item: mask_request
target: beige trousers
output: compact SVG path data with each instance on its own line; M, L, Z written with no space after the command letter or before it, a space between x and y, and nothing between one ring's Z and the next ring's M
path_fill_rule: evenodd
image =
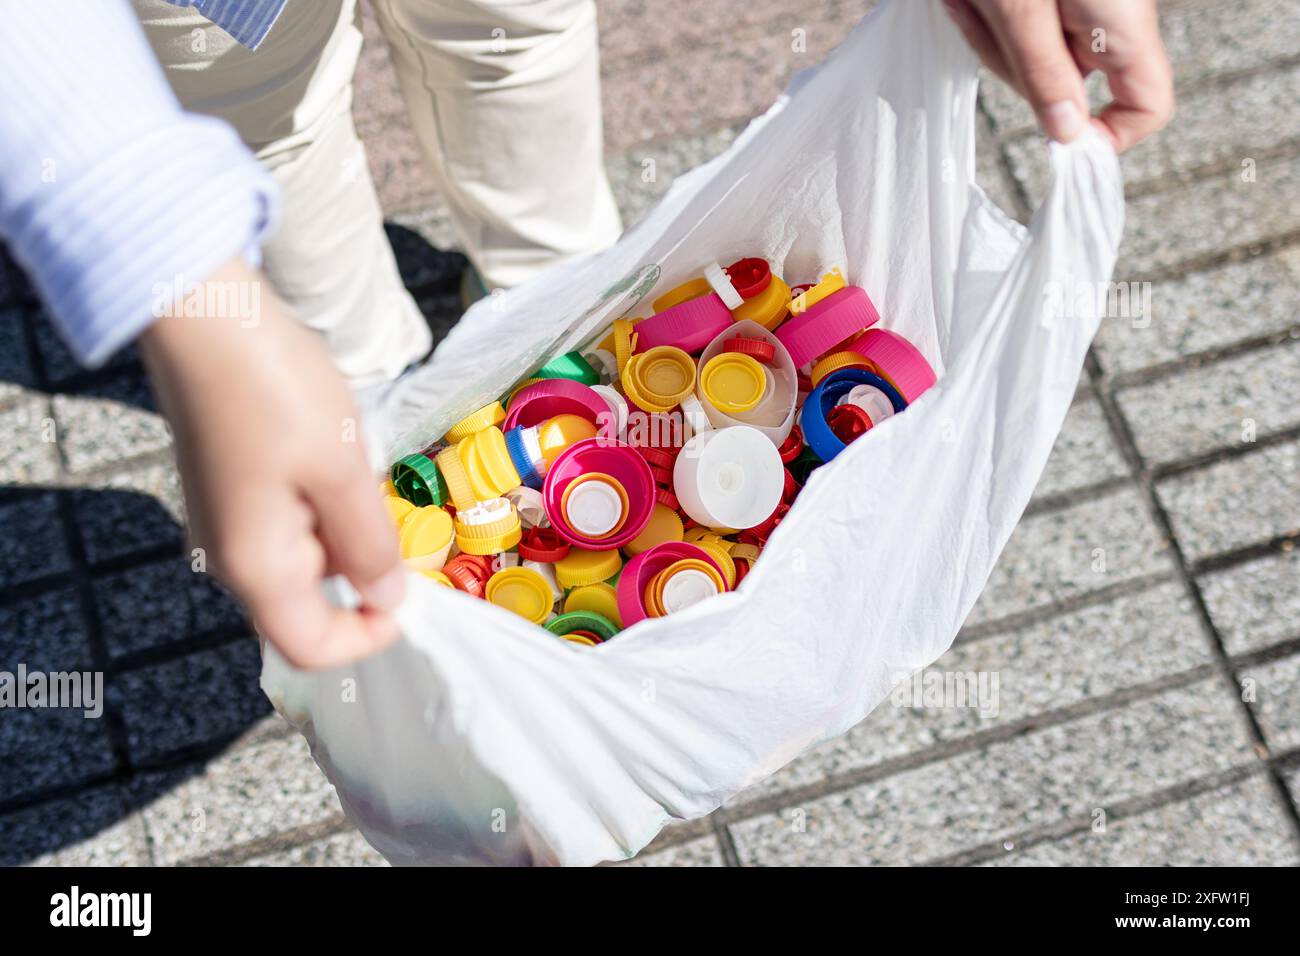
M488 288L517 285L551 265L608 246L622 228L603 168L596 21L594 0L370 0L389 46L411 127L468 255ZM361 46L357 0L290 0L259 50L249 51L191 9L156 0L131 0L174 90L186 109L227 119L277 179L284 192L281 225L263 249L265 271L277 290L309 326L322 332L341 370L356 387L392 378L431 347L429 328L402 284L382 226L382 214L352 117L352 81Z

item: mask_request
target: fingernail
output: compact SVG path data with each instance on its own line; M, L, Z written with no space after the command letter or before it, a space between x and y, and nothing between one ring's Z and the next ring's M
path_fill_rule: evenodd
M405 587L405 573L403 568L399 566L391 570L365 587L362 592L367 606L383 611L393 611L400 603L404 595Z
M1057 142L1068 143L1077 137L1082 131L1085 125L1085 120L1078 106L1072 100L1064 100L1051 105L1043 110L1042 120L1046 133Z

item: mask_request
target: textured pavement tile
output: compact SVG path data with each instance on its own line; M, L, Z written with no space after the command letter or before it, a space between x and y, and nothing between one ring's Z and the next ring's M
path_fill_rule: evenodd
M1143 279L1150 270L1166 267L1231 246L1247 246L1288 232L1300 226L1300 205L1288 200L1300 191L1300 159L1261 160L1256 166L1256 182L1244 182L1238 170L1211 176L1183 188L1134 198L1126 203L1126 223L1116 271L1118 279Z
M54 442L45 440L55 434L47 400L42 394L29 392L15 398L13 404L0 411L0 434L6 440L0 448L0 486L25 486L54 483L59 477L59 460ZM0 383L0 397L4 386Z
M113 680L109 696L123 716L130 756L135 764L153 761L186 748L218 744L239 736L272 710L258 683L261 663L258 645L253 639L242 639L219 648L191 654L176 660L122 674Z
M27 390L36 385L36 376L31 366L30 355L24 318L25 309L16 305L9 304L5 298L0 297L0 405L6 404L25 395Z
M93 589L100 616L102 632L111 655L115 658L214 631L230 632L251 629L237 602L210 574L193 571L187 558L163 560L95 579Z
M666 849L650 853L643 853L623 864L627 866L656 867L719 867L724 865L717 839L713 834L675 845Z
M86 636L77 592L68 587L0 606L0 670L12 672L20 662L31 671L85 670L91 666L93 658Z
M168 865L266 838L280 832L338 816L342 812L333 789L312 759L304 739L296 735L221 754L200 768L190 768L180 773L143 774L133 787L133 793L162 793L142 808L152 853L159 864Z
M1291 826L1266 778L1258 773L1241 782L1176 803L1165 805L1134 817L1110 821L1103 832L1092 831L1010 852L984 865L1003 866L1293 866L1300 864L1300 847L1294 837L1287 839Z
M1086 396L1076 400L1072 405L1035 491L1035 497L1060 494L1128 475L1128 468L1112 436L1100 405L1094 397Z
M157 414L149 388L142 375L127 373L89 394L68 395L60 394L53 396L53 408L59 431L59 444L69 470L78 473L90 471L121 460L167 448L170 444L169 430L163 418Z
M1300 637L1300 550L1278 555L1271 555L1200 577L1198 582L1210 616L1223 639L1228 654L1235 655L1258 650L1277 642Z
M1244 339L1279 332L1296 326L1300 312L1300 247L1291 246L1269 255L1255 257L1175 279L1153 283L1151 290L1151 315L1149 324L1115 317L1104 320L1094 346L1105 369L1111 373L1129 371L1226 346Z
M358 831L350 830L314 842L278 851L246 861L243 866L389 866L382 856L368 844Z
M742 861L768 865L818 863L830 865L919 863L1008 838L1022 830L1071 818L1088 819L1092 810L1255 760L1233 698L1217 677L1115 709L1035 732L766 815L731 825Z
M1251 703L1271 752L1276 753L1300 747L1300 654L1243 669L1238 676L1244 687L1249 688L1248 682L1253 681L1256 700Z
M73 797L37 805L19 812L0 817L0 865L79 866L140 866L149 864L140 817L128 814L126 801L117 787L103 787L84 791Z
M0 588L47 575L67 571L70 567L63 527L54 493L26 494L17 499L0 505L0 527L6 532L0 540Z
M173 463L166 461L115 474L102 481L94 474L83 476L84 486L72 491L73 505L88 560L93 564L151 549L170 547L181 553L184 519L184 502L179 476Z
M1189 560L1196 560L1217 553L1268 540L1300 530L1300 442L1291 442L1264 448L1159 482L1156 487L1158 497L1170 516L1176 536Z
M1125 489L1113 494L1062 509L1028 516L1017 527L997 563L982 594L966 623L974 624L1041 607L1143 575L1171 570L1168 551L1136 490Z
M1298 133L1293 112L1294 104L1300 96L1300 66L1260 75L1247 77L1221 87L1204 90L1180 100L1175 117L1167 127L1125 153L1120 160L1125 182L1131 184L1186 176L1199 167L1229 164L1239 172L1243 161L1276 144L1295 139ZM1036 135L1008 143L1008 153L1035 206L1046 193L1048 173L1042 139Z
M1201 0L1162 10L1160 21L1162 38L1174 68L1176 83L1183 87L1219 74L1257 68L1263 64L1300 53L1300 9L1288 0L1247 0L1226 4L1211 0ZM1032 112L1008 86L998 81L984 84L982 94L1000 133L1031 128L1035 125ZM1092 106L1096 108L1109 99L1103 77L1095 75L1088 84Z
M758 786L740 794L738 802L804 785L948 742L1191 669L1210 661L1209 645L1181 584L1170 582L1142 592L1057 617L1012 632L957 644L926 670L927 675L986 675L985 691L967 699L972 706L925 706L924 696L917 702L909 689L883 701L873 713L846 734L816 747Z
M0 779L0 802L29 796L50 788L67 786L108 774L114 770L115 764L105 718L92 719L85 716L83 711L64 708L6 709L0 724L0 766L5 767Z
M1240 355L1192 369L1140 386L1118 390L1115 396L1133 432L1138 449L1148 463L1167 462L1195 456L1280 432L1300 424L1300 339L1276 347Z

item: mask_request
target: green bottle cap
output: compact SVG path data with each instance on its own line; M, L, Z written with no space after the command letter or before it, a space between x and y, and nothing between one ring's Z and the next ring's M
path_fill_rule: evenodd
M392 466L391 479L399 495L418 507L430 505L442 505L449 500L449 493L445 482L434 461L422 454L417 453L405 456Z
M809 447L805 447L799 456L788 465L788 469L800 486L806 484L811 472L824 463Z
M534 374L537 379L554 379L561 378L576 381L589 386L599 384L600 380L599 372L576 350L551 360Z
M608 639L618 632L619 628L606 617L593 611L583 610L576 610L556 616L544 625L545 629L554 634L562 636L576 630L585 630L595 634L603 641Z

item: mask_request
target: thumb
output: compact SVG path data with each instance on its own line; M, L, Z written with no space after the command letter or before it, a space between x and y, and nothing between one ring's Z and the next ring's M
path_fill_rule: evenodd
M1047 136L1059 142L1071 142L1088 126L1087 99L1080 71L1068 48L1056 3L1043 0L1010 4L992 1L979 4L1002 49L1020 90L1030 104Z

